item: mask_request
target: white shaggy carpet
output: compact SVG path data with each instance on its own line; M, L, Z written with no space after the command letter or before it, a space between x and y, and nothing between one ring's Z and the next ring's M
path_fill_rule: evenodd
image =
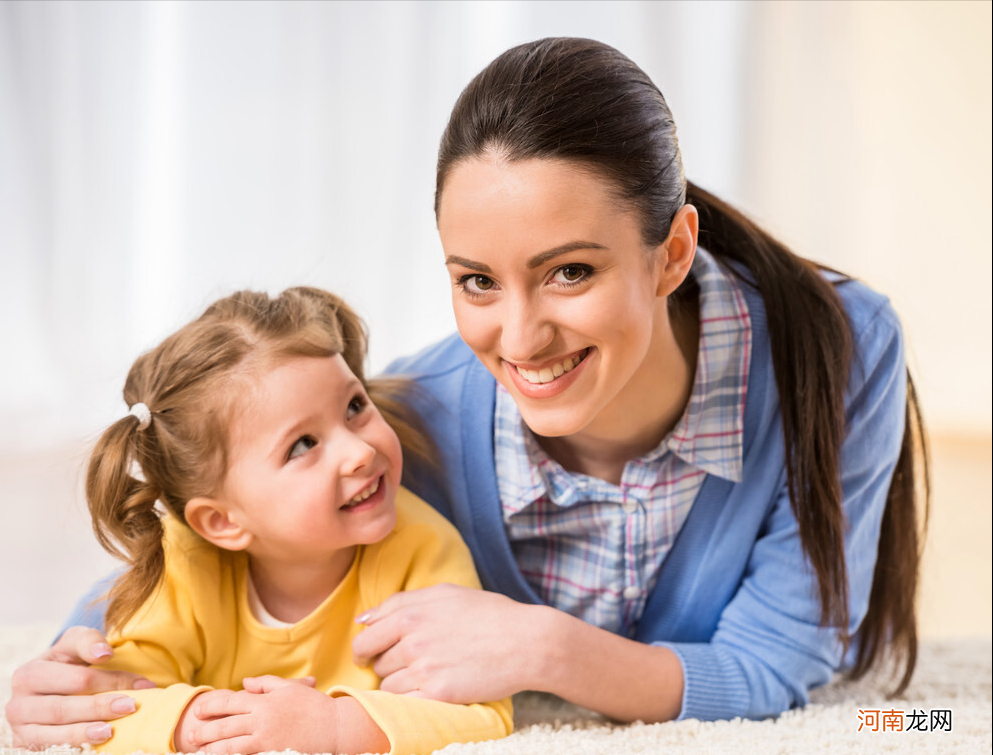
M988 755L993 747L991 640L983 639L924 643L915 678L905 695L898 699L886 699L889 678L879 673L854 684L840 680L814 692L812 705L771 720L757 721L701 722L695 720L649 725L644 724L618 725L549 696L526 693L515 698L517 731L507 739L470 745L451 745L437 752L448 755L630 755L659 752L668 755L752 754L761 755L786 755L813 753L939 753L953 755ZM41 650L53 636L54 626L0 628L0 704L5 703L10 691L10 676L15 667ZM888 720L909 726L912 712L951 711L951 731L882 731L885 717L877 718L878 732L871 731L870 713L862 713L866 723L860 733L860 711L897 711ZM0 755L22 754L26 751L11 747L11 733L5 719L0 720ZM85 750L57 746L46 751L50 755L78 755Z

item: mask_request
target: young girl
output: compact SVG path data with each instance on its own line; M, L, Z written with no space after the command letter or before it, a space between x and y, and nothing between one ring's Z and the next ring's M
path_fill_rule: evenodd
M365 336L361 321L337 296L312 288L294 288L275 297L243 291L221 300L133 364L123 394L131 410L99 439L88 468L86 490L96 535L105 549L124 558L130 566L111 589L106 619L114 657L107 667L141 673L158 688L133 691L138 711L114 722L113 736L98 748L113 753L194 751L211 744L231 753L279 749L328 752L430 752L449 743L501 737L513 727L510 702L458 705L376 691L380 681L372 669L354 665L350 643L360 628L355 619L393 593L443 582L479 586L470 555L452 525L400 486L401 441L370 399L374 396L415 453L425 454L424 444L387 396L398 384L364 381ZM213 717L218 704L238 714ZM285 680L311 676L304 684Z

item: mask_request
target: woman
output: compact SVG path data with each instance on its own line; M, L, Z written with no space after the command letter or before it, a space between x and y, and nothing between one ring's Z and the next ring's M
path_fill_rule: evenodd
M421 389L412 401L444 457L444 475L416 469L407 484L455 523L474 554L487 594L443 586L393 596L367 615L352 650L373 665L387 691L412 691L454 702L497 698L525 689L542 689L619 719L762 717L806 703L808 691L845 666L863 674L890 646L906 659L900 689L909 682L916 655L915 597L919 556L913 438L921 436L916 401L907 377L899 324L884 297L797 257L727 205L684 179L672 117L659 90L629 59L606 45L581 39L547 39L513 48L494 60L461 94L441 143L435 206L460 334L392 367L415 378ZM135 680L84 668L107 650L94 630L76 629L17 673L8 716L24 742L85 741L86 729L118 714L90 699L59 696L97 689L127 689Z

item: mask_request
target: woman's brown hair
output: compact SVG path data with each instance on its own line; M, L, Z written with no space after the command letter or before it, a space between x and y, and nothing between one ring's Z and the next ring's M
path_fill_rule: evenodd
M244 409L241 386L249 390L258 371L289 357L327 357L340 354L398 435L405 451L428 461L433 457L429 446L402 400L406 384L397 380L366 380L363 373L368 337L362 320L337 296L315 288L296 287L275 296L244 290L215 302L198 318L137 359L126 378L123 395L128 407L143 403L150 409L152 420L141 430L139 418L130 414L111 425L100 437L89 460L86 478L86 494L97 539L108 552L126 561L129 567L111 588L105 626L111 628L123 625L154 592L164 569L163 533L157 501L183 523L186 503L194 497L214 494L225 476L229 424L236 412Z
M818 265L796 255L727 203L685 180L673 118L661 92L642 70L617 50L591 39L549 38L521 45L504 52L473 79L458 99L440 144L435 201L436 214L448 175L460 161L489 154L504 160L543 159L570 160L604 177L627 205L639 211L644 243L651 248L666 241L674 214L687 202L700 212L700 244L761 294L766 308L773 364L782 415L788 489L805 556L815 571L823 624L835 626L847 648L849 619L848 582L843 546L845 525L840 476L840 453L845 434L845 392L854 351L851 329L842 301ZM885 506L868 612L858 631L858 655L852 674L859 677L882 657L888 645L902 655L905 666L896 693L908 685L916 662L917 642L915 603L923 526L918 517L915 457L923 460L924 520L929 492L925 436L914 387L908 376L905 436ZM672 298L676 305L694 289L690 280Z

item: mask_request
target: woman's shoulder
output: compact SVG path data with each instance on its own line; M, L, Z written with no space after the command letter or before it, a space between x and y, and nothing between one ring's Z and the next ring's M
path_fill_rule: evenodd
M471 366L476 359L472 352L457 333L453 334L431 345L412 355L400 358L391 363L386 369L386 374L406 376L422 380L426 378L441 378L452 373L463 371Z

